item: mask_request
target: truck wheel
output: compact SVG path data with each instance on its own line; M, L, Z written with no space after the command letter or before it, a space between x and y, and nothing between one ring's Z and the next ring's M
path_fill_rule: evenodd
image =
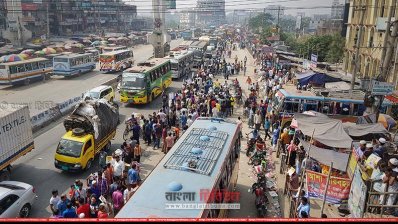
M108 152L111 148L111 143L110 140L104 148L104 151Z
M85 170L89 170L91 168L93 159L90 159L87 163L85 169Z

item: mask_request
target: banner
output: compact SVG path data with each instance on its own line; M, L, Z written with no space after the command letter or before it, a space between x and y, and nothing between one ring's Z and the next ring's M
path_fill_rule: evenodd
M362 176L358 165L355 170L354 175L351 186L348 203L348 207L352 218L362 218L364 214L365 205L366 201L366 195L368 191L367 187L361 176Z
M356 166L357 166L358 156L355 151L354 146L350 157L350 158L348 166L347 171L348 176L352 179L353 178Z
M340 178L331 176L326 196L326 202L334 204L341 204L347 201L349 196L350 190L351 180L346 178ZM317 199L322 199L325 191L327 179L327 175L307 170L306 169L306 174L308 193L309 197Z
M311 68L316 68L317 66L318 55L312 54L311 55Z

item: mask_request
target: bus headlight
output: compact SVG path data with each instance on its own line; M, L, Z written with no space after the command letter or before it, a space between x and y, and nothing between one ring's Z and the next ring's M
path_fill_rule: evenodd
M78 162L77 165L76 163L74 167L76 168L80 168L81 166L80 162L79 164Z

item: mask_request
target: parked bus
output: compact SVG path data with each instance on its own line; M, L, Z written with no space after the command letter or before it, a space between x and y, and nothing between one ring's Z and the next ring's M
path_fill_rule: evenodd
M153 218L157 217L168 218L220 218L227 217L228 208L215 209L210 207L219 204L227 204L232 207L239 199L239 192L234 191L237 182L239 166L239 159L241 144L240 137L240 126L235 122L223 119L209 118L198 118L178 140L150 174L114 218ZM196 207L189 209L180 209L185 203Z
M108 47L103 47L102 50L103 53L111 52L116 51L123 50L127 50L129 49L125 46L106 46Z
M130 50L117 50L119 51L114 51L101 54L100 57L100 71L116 72L126 70L124 69L130 68L133 64L133 52Z
M51 60L44 58L33 58L35 59L30 59L22 61L1 63L0 66L0 84L9 85L18 85L22 84L27 85L32 81L44 80L49 79L53 70L53 64Z
M124 71L121 78L120 87L120 99L122 103L143 104L150 103L168 87L171 85L172 79L171 65L170 60L165 59L161 58L154 58L142 63L140 63L133 67Z
M96 68L96 64L95 57L93 54L89 53L85 53L83 54L71 54L54 57L53 60L54 71L53 74L55 75L59 75L67 77L72 76L79 75L93 70Z
M172 51L170 55L164 58L170 60L171 64L172 78L178 79L185 76L190 73L194 63L194 52L190 51Z
M357 117L362 116L366 108L364 104L364 92L355 92L352 97L348 97L351 95L347 92L329 92L327 96L319 95L309 91L297 91L296 87L292 85L287 85L280 89L274 98L272 109L282 118L283 118L282 127L285 127L290 124L294 113L301 113L305 111L316 111L327 115L333 118L339 119L343 121L356 122ZM384 99L381 110L381 113L388 113L393 104L389 101Z

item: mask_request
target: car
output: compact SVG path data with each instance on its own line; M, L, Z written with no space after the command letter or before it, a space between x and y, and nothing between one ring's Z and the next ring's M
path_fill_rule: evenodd
M84 94L83 99L89 98L96 99L105 99L109 101L109 102L113 102L113 101L115 97L115 93L112 87L110 86L103 85L92 89Z
M0 218L24 218L29 217L32 207L37 197L34 187L31 185L26 183L15 181L2 181L0 184Z

